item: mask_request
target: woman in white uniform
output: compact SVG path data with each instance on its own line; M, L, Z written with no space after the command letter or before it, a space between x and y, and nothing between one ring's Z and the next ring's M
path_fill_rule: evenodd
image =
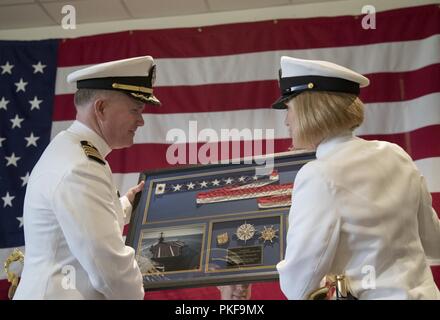
M330 274L345 274L353 297L360 299L439 299L440 295L433 278L427 258L440 259L440 222L432 206L432 200L424 179L407 153L397 145L381 141L367 141L354 136L352 131L363 122L363 105L358 97L361 87L368 86L369 80L356 72L329 62L282 57L280 75L281 96L272 106L277 109L287 109L286 122L296 148L316 149L316 159L303 166L295 178L285 257L277 266L279 272L281 289L289 299L306 299L312 291L318 288L323 277Z

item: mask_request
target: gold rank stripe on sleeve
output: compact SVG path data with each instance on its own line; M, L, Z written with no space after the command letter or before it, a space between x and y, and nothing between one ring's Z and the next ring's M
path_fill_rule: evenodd
M90 142L84 140L82 141L81 142L81 147L83 148L84 152L88 158L93 160L99 163L104 164L105 164L105 162L99 152Z

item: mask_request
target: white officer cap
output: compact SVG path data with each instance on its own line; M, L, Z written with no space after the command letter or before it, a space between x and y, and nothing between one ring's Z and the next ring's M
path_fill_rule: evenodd
M153 95L153 87L155 80L156 67L152 56L141 56L132 58L108 62L95 65L70 73L67 77L67 82L71 83L76 82L78 88L113 90L124 92L128 94L132 97L145 103L160 105L160 101Z
M279 84L281 93L281 97L273 103L272 108L279 109L287 109L285 102L297 95L305 91L324 91L349 93L359 95L361 87L368 86L369 82L368 78L347 68L327 61L309 60L299 59L285 56L281 56L281 60L279 74Z

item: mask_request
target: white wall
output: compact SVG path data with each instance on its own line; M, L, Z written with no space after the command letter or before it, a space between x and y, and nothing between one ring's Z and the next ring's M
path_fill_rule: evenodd
M234 11L170 17L116 21L78 25L76 30L65 30L60 26L4 30L0 30L0 40L33 40L53 38L73 38L88 35L129 30L161 29L168 28L194 27L232 23L257 21L275 19L302 18L322 16L357 15L362 15L362 7L366 5L373 5L377 11L381 11L399 8L430 4L440 4L440 0L344 0L337 1L297 5L293 5L247 10Z

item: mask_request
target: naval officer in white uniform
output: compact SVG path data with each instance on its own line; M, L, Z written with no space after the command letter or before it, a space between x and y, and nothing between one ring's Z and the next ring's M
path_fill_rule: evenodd
M272 107L279 109L287 109L286 122L296 148L316 149L316 159L303 166L295 178L287 237L287 248L284 260L278 263L281 289L289 299L306 299L311 292L319 287L321 279L328 274L345 274L353 297L360 299L439 299L440 295L433 278L427 258L440 259L440 222L432 206L432 200L424 179L408 154L397 145L380 141L367 141L354 136L352 130L361 125L363 118L363 106L358 96L361 87L368 86L369 80L356 72L329 62L297 59L289 57L282 57L280 75L281 96Z
M142 276L135 258L134 250L124 244L122 233L131 213L131 204L136 193L142 189L142 184L131 189L124 197L120 198L112 179L112 172L105 158L112 150L132 146L136 128L144 125L142 114L145 104L161 104L153 94L155 65L150 55L100 64L71 73L67 78L68 82L76 83L78 90L75 95L75 104L77 111L76 121L66 130L61 132L52 140L34 168L28 183L24 206L25 259L21 278L14 299L143 299L144 293Z

